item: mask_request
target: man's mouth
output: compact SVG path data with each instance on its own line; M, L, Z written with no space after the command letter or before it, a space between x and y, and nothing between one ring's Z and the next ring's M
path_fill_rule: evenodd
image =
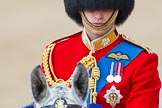
M94 26L98 27L104 25L103 23L93 23Z

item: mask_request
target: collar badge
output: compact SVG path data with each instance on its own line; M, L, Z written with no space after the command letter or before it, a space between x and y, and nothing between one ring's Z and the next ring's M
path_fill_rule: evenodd
M102 39L102 44L103 46L107 46L110 41L110 39L109 38L106 38Z
M114 85L109 89L111 90L107 90L105 96L104 94L104 98L105 98L107 103L109 103L112 107L113 108L117 105L115 104L119 104L121 99L124 97L120 94L120 90L117 90L115 86Z

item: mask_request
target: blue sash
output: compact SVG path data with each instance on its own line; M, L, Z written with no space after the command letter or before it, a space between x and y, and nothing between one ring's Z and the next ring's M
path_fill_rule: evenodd
M118 62L122 63L124 69L124 67L125 67L134 59L143 51L143 49L139 47L134 45L135 44L133 44L125 41L121 43L114 48L104 56L97 62L97 64L100 70L100 78L97 82L97 92L101 92L100 91L104 86L108 84L107 80L106 79L109 74L110 76L110 72L111 64L112 62L116 63L120 63ZM118 53L116 52L121 52L123 54L128 56L129 58L129 60L123 60L125 59L117 60L113 58L108 57L109 54L114 53ZM89 96L87 101L89 102ZM114 72L113 74L115 74ZM91 75L91 72L90 73Z

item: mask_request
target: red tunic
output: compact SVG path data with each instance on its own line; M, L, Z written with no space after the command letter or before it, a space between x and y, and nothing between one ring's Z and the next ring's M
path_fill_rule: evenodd
M106 90L109 90L112 86L113 85L115 86L117 90L120 90L120 94L123 96L121 100L120 99L120 103L116 104L115 108L158 108L159 102L159 92L161 85L160 79L159 77L157 68L158 64L158 58L156 54L147 52L145 49L141 47L144 50L137 55L126 67L124 67L122 79L123 80L119 83L111 82L113 83L108 83L98 92L97 99L97 103L100 104L106 108L111 108L110 104L106 102L106 100L104 97L105 93L106 95ZM55 46L51 52L51 56L49 57L49 61L51 60L53 71L56 77L65 80L65 81L69 79L72 74L77 63L79 61L84 57L88 55L90 51L88 47L85 44L82 39L82 32L78 33L64 39L62 39L55 41L56 45ZM93 55L96 59L97 61L99 60L110 51L115 47L126 40L122 38L122 35L119 35L116 40L115 40L109 45L101 49L96 51ZM52 73L50 69L49 70L49 74L52 79L45 77L49 80L49 79L54 81L54 78ZM45 76L47 76L47 74L45 74L44 65L42 65L43 73L44 71ZM129 42L135 46L137 46L136 44ZM53 84L48 84L51 85Z

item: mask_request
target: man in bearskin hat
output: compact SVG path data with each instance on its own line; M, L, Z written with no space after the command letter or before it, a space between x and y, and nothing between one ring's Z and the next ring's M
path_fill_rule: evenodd
M83 27L82 31L60 39L56 40L48 45L47 45L43 54L42 63L42 69L45 76L50 86L54 86L57 84L64 83L71 87L71 81L73 77L73 71L78 61L79 62L83 63L86 67L89 73L89 94L87 98L87 104L97 104L101 105L105 108L158 108L159 100L159 92L161 85L159 77L157 68L158 64L158 58L156 53L152 52L149 48L144 46L138 42L132 40L126 36L117 32L116 26L122 25L130 15L134 7L134 0L64 0L65 10L68 16L73 20L79 25Z

